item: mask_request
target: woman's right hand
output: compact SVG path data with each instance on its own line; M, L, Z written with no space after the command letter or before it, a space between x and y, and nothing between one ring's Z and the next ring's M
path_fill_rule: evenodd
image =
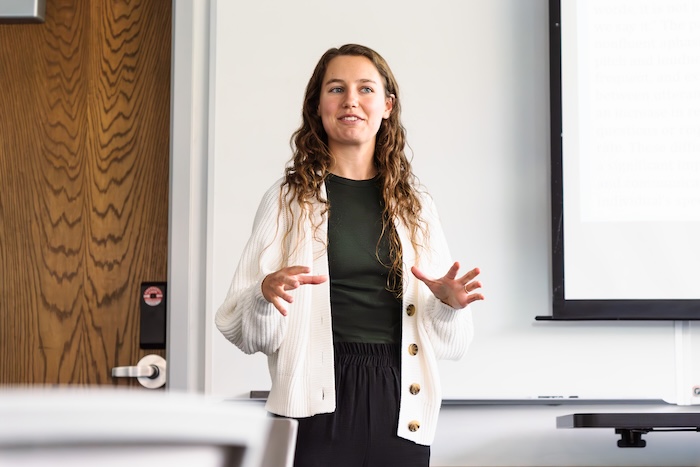
M307 284L319 284L328 280L328 276L324 275L308 275L310 268L305 266L290 266L267 275L263 280L261 286L261 290L264 297L268 302L272 303L275 307L283 316L287 316L287 311L282 302L293 303L293 296L286 291L297 289L299 286Z

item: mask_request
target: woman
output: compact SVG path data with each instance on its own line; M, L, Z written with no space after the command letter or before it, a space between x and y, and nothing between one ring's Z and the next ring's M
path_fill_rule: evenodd
M225 301L216 313L216 323L221 332L245 353L264 352L268 357L272 385L266 407L272 414L299 419L295 466L428 466L441 400L437 358L460 359L473 336L471 316L465 306L482 298L476 268L458 277L459 263L452 263L433 202L419 187L405 154L405 131L400 120L400 102L397 82L383 58L368 47L351 44L328 50L319 61L308 84L303 106L303 124L292 136L294 156L282 179L268 190L259 206L251 236L244 250Z

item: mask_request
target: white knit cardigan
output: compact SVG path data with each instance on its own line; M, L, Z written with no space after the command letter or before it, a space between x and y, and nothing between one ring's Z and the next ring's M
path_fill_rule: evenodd
M309 219L301 232L294 230L288 239L288 245L298 245L289 260L283 261L282 238L286 224L284 212L280 212L281 179L266 192L257 211L251 235L241 257L226 298L216 313L215 323L226 338L247 354L262 352L267 355L272 385L266 405L266 410L279 415L298 418L334 411L336 400L329 281L315 285L304 285L291 292L294 297L293 303L287 304L288 316L283 316L261 295L262 278L283 266L300 265L309 266L313 275L329 273L327 256L324 243L327 237L327 219L316 219L321 226L314 236ZM472 318L469 309L456 310L436 299L429 289L409 271L417 260L406 228L398 221L396 227L402 244L404 289L402 300L401 380L400 408L397 435L423 445L430 445L434 438L441 401L441 389L437 359L459 359L465 352L473 336ZM418 267L430 277L442 277L452 264L448 248L432 199L422 194L423 216L429 228L430 249L420 255ZM293 203L295 217L300 215L299 203ZM325 198L325 185L321 192Z

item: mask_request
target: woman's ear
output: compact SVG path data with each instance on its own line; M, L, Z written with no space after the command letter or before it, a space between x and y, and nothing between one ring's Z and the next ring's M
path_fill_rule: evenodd
M385 112L383 115L383 119L388 119L393 109L393 107L395 99L395 95L393 94L389 94L389 95L385 100Z

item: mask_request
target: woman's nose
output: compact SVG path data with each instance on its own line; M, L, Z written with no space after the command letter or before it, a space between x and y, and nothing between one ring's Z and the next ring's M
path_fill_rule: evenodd
M343 102L344 107L349 108L356 107L358 102L358 97L356 92L352 91L347 91L346 96L344 103Z

